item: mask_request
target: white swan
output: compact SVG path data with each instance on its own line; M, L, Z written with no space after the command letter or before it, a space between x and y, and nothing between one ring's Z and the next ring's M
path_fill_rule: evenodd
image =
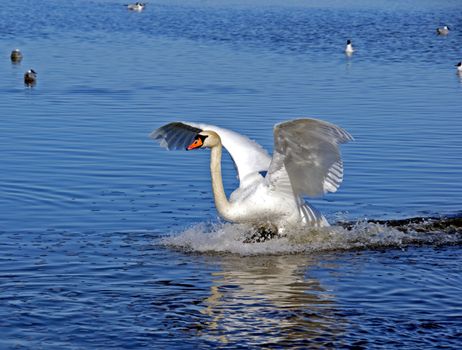
M167 124L152 132L150 136L168 149L182 149L211 148L210 166L214 199L218 214L227 221L254 224L260 227L275 227L281 233L286 225L305 225L320 227L329 225L323 215L303 200L303 196L318 196L328 192L335 192L343 180L343 166L338 145L353 140L350 134L338 126L316 119L298 119L276 124L274 128L274 150L272 159L261 146L244 136L232 131L215 126L197 123L183 122L175 122ZM227 200L223 185L221 169L222 145L229 152L237 168L240 185ZM267 172L265 177L261 172Z

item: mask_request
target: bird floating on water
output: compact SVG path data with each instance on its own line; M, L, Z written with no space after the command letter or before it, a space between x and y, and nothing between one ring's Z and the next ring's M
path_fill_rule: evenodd
M11 53L10 57L12 62L15 63L19 63L22 59L23 58L22 54L19 49L15 48Z
M144 10L146 4L145 3L137 2L133 4L128 4L127 6L128 10L140 12Z
M457 67L457 73L460 75L462 75L462 61L458 62L455 66Z
M446 25L442 26L444 27L440 27L436 29L437 34L440 35L448 35L450 31L450 28Z
M215 126L200 123L182 122L172 122L153 131L150 136L168 149L183 149L192 150L200 148L211 148L210 166L213 196L218 214L227 221L238 223L248 223L260 228L275 228L277 233L282 233L287 226L295 226L324 227L329 225L324 216L311 205L304 201L303 196L315 197L330 192L336 192L343 179L343 164L338 145L353 140L352 136L345 130L333 124L315 119L296 119L274 125L274 149L272 157L259 144L236 132ZM229 152L236 166L240 183L238 188L227 199L223 185L221 169L222 147Z
M345 53L348 55L350 55L355 51L352 45L352 44L351 40L347 40L347 43L345 49Z
M32 69L29 69L24 75L24 82L27 86L31 86L35 84L36 82L37 77L37 73Z

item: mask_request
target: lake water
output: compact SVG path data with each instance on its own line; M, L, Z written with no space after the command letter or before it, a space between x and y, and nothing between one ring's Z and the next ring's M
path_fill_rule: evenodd
M228 1L218 0L152 1L141 14L127 11L122 2L110 0L22 0L0 8L0 349L63 349L304 348L369 349L462 348L462 181L462 80L453 65L462 60L462 14L460 1L319 1L283 0ZM182 120L214 124L241 132L272 151L272 128L275 123L303 116L319 118L343 126L356 140L342 147L346 177L338 192L312 201L335 227L333 232L317 232L295 239L282 238L260 243L242 243L248 228L223 222L217 216L210 191L209 152L167 152L147 137L152 130L168 122ZM228 194L239 184L229 156L223 163L224 184ZM31 67L39 74L36 86L24 87L22 74ZM17 46L25 56L20 64L11 64L8 54ZM344 55L345 40L351 39L356 50L351 58ZM446 23L452 29L448 36L436 36L435 28Z

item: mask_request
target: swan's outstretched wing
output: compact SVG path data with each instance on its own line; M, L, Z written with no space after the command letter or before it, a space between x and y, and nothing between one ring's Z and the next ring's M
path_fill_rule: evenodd
M327 192L335 192L343 180L343 166L338 145L353 140L352 136L341 128L326 122L314 119L298 119L277 124L274 129L274 149L273 158L268 173L267 178L269 185L280 191L287 192L291 191L298 196L318 196Z
M202 131L201 129L184 123L178 122L172 122L161 127L153 131L149 136L153 139L159 141L160 145L170 150L185 150L187 146L191 144L198 133Z
M200 123L182 122L174 122L165 125L152 132L150 136L155 140L160 141L160 145L170 149L185 149L193 140L196 135L204 130L210 130L216 132L220 137L223 145L230 154L236 166L241 184L248 175L254 174L263 171L267 171L271 160L270 156L260 145L246 137L233 131L215 126Z

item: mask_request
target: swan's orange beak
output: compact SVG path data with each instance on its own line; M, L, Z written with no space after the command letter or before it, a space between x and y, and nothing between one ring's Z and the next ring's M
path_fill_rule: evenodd
M202 139L198 137L197 139L196 139L188 146L186 148L188 151L191 150L198 148L200 148L203 144L203 143Z

